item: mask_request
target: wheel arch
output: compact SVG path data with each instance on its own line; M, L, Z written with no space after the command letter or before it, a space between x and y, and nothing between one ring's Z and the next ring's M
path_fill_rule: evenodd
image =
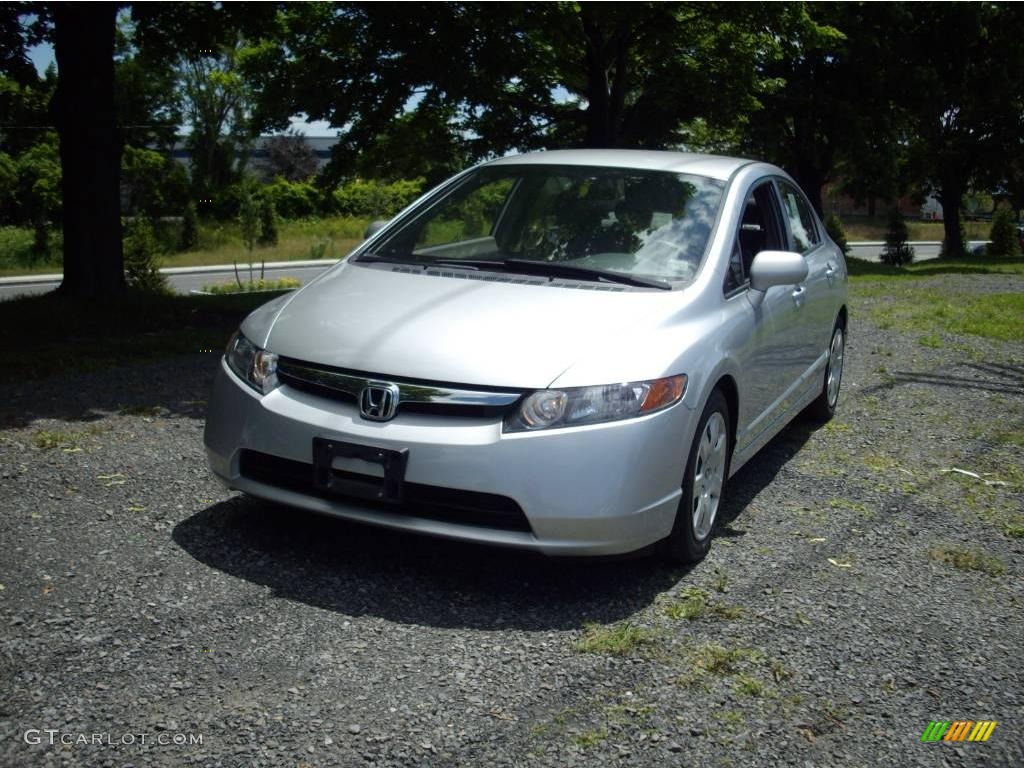
M732 453L735 447L739 417L739 392L737 382L731 374L726 373L719 376L719 377L709 391L709 395L716 390L721 391L729 408L729 428L728 432L729 442L728 456L731 464Z

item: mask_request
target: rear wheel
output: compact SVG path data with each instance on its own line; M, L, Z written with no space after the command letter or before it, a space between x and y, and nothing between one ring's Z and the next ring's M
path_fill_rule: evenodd
M720 504L722 492L728 469L730 440L730 415L727 402L720 391L715 390L709 398L700 418L689 454L682 485L682 494L673 529L665 543L665 551L669 560L679 563L694 563L700 561L708 552Z
M833 417L836 410L843 371L845 347L845 328L838 323L833 331L822 390L817 399L810 404L807 409L808 414L820 420L827 421Z

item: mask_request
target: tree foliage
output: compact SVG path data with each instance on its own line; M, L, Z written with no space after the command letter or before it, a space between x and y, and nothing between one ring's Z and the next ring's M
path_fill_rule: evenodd
M915 254L914 249L908 244L908 229L903 217L897 208L892 208L889 213L888 224L884 247L880 255L881 262L899 267L911 263Z
M987 248L987 254L1002 256L1019 256L1021 252L1017 218L1010 205L1004 203L997 206L993 218L990 233L990 242Z
M291 132L273 136L263 139L262 146L266 154L266 170L271 177L280 177L288 181L307 181L316 174L318 163L316 155L306 139L300 134Z

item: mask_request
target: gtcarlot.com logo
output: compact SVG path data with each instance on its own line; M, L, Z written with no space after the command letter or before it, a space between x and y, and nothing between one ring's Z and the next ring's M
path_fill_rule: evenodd
M155 733L125 733L117 734L109 732L95 733L81 733L64 732L57 729L27 729L23 736L24 742L31 745L68 746L119 746L142 745L177 746L203 745L203 734L161 732Z
M925 729L921 737L921 742L936 742L940 741L957 742L967 741L972 742L982 742L988 740L997 724L997 721L931 721Z

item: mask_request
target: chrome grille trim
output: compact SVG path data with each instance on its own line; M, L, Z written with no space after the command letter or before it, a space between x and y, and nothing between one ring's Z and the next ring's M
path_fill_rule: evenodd
M281 359L278 364L278 372L285 382L290 378L313 385L327 388L348 396L357 401L364 387L373 384L396 384L399 389L399 407L405 403L428 404L443 406L462 406L491 408L509 406L520 399L524 392L475 390L389 379L383 377L345 373L305 364L290 360Z

